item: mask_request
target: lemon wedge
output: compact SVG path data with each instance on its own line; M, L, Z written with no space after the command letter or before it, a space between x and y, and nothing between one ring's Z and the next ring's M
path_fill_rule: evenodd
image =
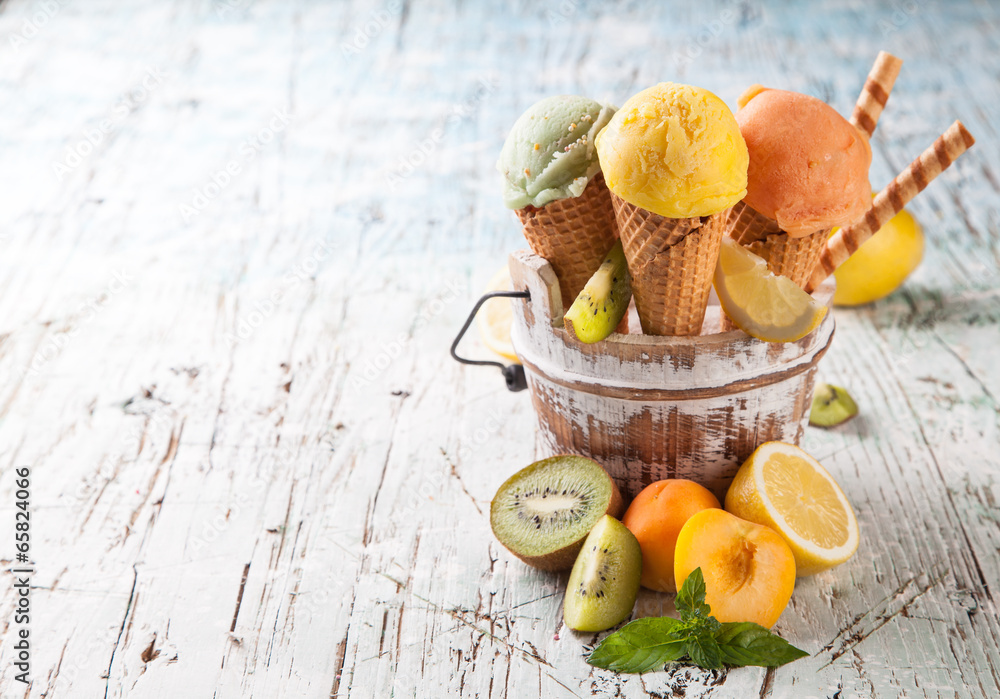
M814 459L797 446L780 442L767 442L758 447L740 468L725 497L725 509L738 517L773 528L789 545L794 555L798 576L809 576L847 561L856 551L859 541L859 530L854 512L844 493L829 473Z
M480 309L476 322L482 340L489 349L508 360L520 363L511 342L511 328L513 321L513 312L511 299L505 298L494 298L486 301ZM486 292L514 290L508 268L505 266L494 274L489 283Z
M802 338L815 329L825 316L827 309L788 278L774 275L768 268L766 262L728 237L724 237L714 276L714 285L723 309L738 328L755 338L769 342L791 342Z

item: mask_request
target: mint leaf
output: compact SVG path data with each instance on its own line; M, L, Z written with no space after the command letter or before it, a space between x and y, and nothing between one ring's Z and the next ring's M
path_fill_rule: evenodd
M753 622L731 622L722 624L716 637L723 660L727 665L776 667L810 654L793 646L767 629Z
M717 669L726 665L776 667L809 655L756 623L750 622L720 622L712 616L710 606L705 603L705 584L700 568L696 568L686 579L676 597L675 604L682 620L666 617L638 619L605 638L588 656L587 661L590 665L620 672L639 673L661 668L668 662L679 661L687 657L691 663L706 669Z
M723 667L724 659L720 646L713 636L707 634L691 637L685 646L688 656L693 664L706 669L718 669Z
M683 621L692 621L709 617L711 611L709 606L705 602L706 589L702 572L700 566L690 573L682 585L675 599L675 606Z
M714 638L721 628L720 622L714 617L709 615L705 618L689 622L693 629L693 633L699 636L710 636ZM710 608L706 605L706 614L710 614Z
M631 622L607 637L593 650L586 660L590 665L620 672L639 673L662 667L668 662L679 660L685 655L688 629L681 621L668 617L644 618Z

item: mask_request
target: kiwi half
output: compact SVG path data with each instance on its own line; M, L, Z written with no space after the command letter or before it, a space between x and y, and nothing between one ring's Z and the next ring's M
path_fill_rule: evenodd
M592 276L564 316L564 322L567 330L575 334L583 343L595 343L608 337L625 318L632 295L628 269L621 240L608 253L599 268ZM627 322L623 329L627 332Z
M600 465L588 458L572 455L561 455L535 462L515 474L500 487L491 504L491 525L496 538L513 554L529 565L544 570L567 570L572 566L585 538L601 517L607 513L618 517L624 508L620 492L608 474Z
M809 421L811 425L821 427L833 427L841 424L855 417L859 411L856 404L845 388L820 382L815 388Z
M568 627L580 631L602 631L610 628L630 617L640 585L642 557L641 548L635 536L619 521L609 516L603 516L588 536L572 569L564 602L564 620Z

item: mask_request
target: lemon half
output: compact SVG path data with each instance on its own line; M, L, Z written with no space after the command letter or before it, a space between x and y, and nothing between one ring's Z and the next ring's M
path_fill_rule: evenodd
M736 516L774 529L789 545L795 557L797 574L801 576L812 575L844 562L853 555L859 545L859 530L855 514L843 491L829 473L813 458L797 446L780 442L767 442L758 447L739 470L725 497L725 509Z
M486 301L480 309L476 319L477 326L482 340L489 349L508 360L520 363L511 342L511 329L513 321L512 299L504 298L494 298ZM494 274L489 283L486 292L514 290L508 268L504 266Z
M802 338L816 328L828 310L787 277L774 275L768 268L765 261L728 237L724 236L714 277L714 284L723 309L737 327L755 338L769 342L791 342Z

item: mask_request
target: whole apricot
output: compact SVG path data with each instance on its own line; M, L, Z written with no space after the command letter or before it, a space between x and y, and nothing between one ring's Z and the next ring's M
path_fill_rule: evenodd
M637 495L621 520L638 540L642 551L642 570L641 583L644 587L658 591L675 592L674 567L675 544L680 530L691 516L707 508L721 508L721 504L712 492L692 481L684 479L668 479L652 483Z
M681 529L676 542L675 581L679 587L694 569L701 567L706 589L705 601L711 608L711 614L721 622L755 622L767 628L773 626L787 605L793 591L796 574L795 559L787 543L773 530L768 527L743 520L723 510L703 510L692 516Z

